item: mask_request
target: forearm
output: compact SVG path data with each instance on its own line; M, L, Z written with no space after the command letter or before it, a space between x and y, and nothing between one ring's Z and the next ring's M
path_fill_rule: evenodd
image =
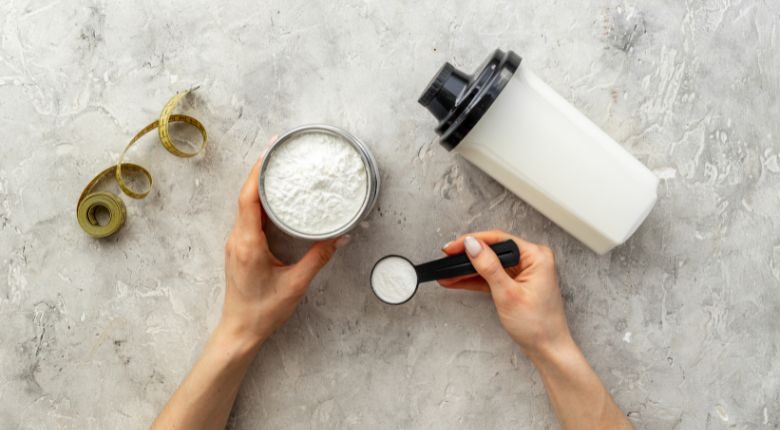
M599 428L600 429L634 429L631 424L615 403L611 396L587 361L579 348L569 336L561 344L529 355L538 371L545 386L549 398L562 428L566 430Z
M151 427L153 429L224 429L242 381L260 345L258 340L248 339L226 324L220 324L211 336L201 356L191 371L168 402Z

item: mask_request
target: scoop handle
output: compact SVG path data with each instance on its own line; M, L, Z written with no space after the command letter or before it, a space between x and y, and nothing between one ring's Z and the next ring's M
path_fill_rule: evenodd
M434 280L477 273L476 270L465 253L462 253L414 266L417 274L418 283L428 282ZM520 252L516 243L512 239L491 245L490 247L497 255L503 268L519 265L520 257Z

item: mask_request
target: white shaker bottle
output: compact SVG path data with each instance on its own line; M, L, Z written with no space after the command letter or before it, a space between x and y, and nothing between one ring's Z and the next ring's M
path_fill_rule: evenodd
M602 254L623 243L633 234L650 212L656 201L657 177L611 138L522 64L519 55L497 49L473 75L467 75L446 62L429 84L419 100L439 121L436 131L442 145L470 161L597 253Z

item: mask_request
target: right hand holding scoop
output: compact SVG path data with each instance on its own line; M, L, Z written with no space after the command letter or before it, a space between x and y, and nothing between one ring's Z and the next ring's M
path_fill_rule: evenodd
M440 285L450 288L489 292L493 299L502 325L511 336L531 358L537 357L568 343L572 342L564 311L562 299L558 284L553 252L547 247L531 243L502 231L495 230L464 235L444 246L443 251L449 255L466 252L479 275L439 280ZM520 249L520 265L514 268L504 269L489 245L510 239L514 240Z

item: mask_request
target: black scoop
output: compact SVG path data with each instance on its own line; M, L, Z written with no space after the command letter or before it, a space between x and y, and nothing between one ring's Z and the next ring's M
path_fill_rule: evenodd
M378 299L386 304L395 305L403 304L412 298L415 294L420 283L441 279L449 278L477 273L475 268L465 253L455 255L446 257L418 265L415 265L406 258L398 255L388 255L379 259L372 269L370 278L373 282L374 271L379 263L388 258L399 258L406 261L409 265L413 267L416 273L417 283L413 291L398 302L389 302L384 300L376 291L372 282L372 290ZM491 245L490 247L497 255L502 267L512 267L518 265L520 261L520 251L516 243L512 239Z

